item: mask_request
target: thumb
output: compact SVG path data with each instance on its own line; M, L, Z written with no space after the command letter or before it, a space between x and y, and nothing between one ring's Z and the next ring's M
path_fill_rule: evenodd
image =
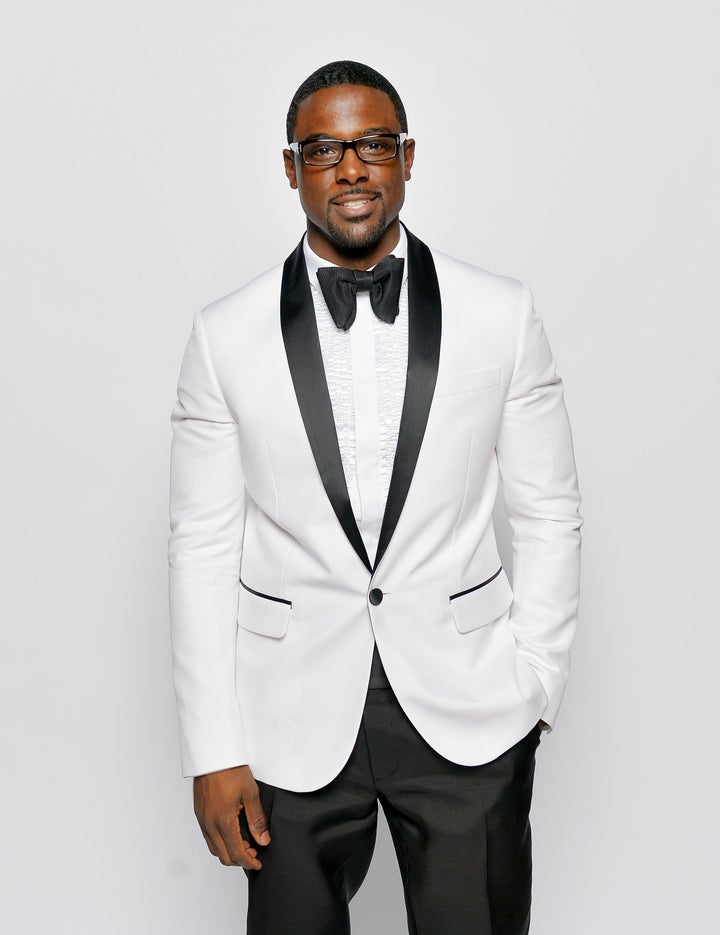
M257 843L263 846L269 844L271 839L269 834L267 818L262 805L258 790L246 798L244 804L247 822L250 832Z

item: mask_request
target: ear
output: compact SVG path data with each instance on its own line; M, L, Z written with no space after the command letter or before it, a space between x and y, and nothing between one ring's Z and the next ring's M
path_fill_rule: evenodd
M291 149L284 149L283 154L285 173L292 189L297 189L298 185L296 172L295 155Z
M405 181L409 181L411 178L411 170L414 162L415 148L415 140L411 138L405 141L403 153L404 159Z

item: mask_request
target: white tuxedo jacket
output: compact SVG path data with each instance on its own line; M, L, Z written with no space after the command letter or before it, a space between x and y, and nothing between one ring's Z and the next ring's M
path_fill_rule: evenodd
M350 506L324 373L312 300L301 245L285 263L199 312L183 359L172 417L170 587L174 663L184 774L196 775L248 763L258 779L295 791L315 790L334 778L348 758L359 729L375 641L394 691L413 724L437 752L459 764L479 764L493 759L526 734L540 718L553 725L566 682L577 611L581 517L571 438L560 379L529 291L519 283L435 253L408 232L409 296L409 357L405 399L394 467L377 555L370 563ZM500 476L513 533L512 588L499 557L491 518Z

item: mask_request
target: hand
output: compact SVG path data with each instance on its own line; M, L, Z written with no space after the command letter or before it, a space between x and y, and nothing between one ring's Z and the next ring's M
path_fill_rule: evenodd
M249 829L256 843L264 846L270 842L267 819L261 803L257 784L249 767L244 765L196 777L194 781L194 810L210 852L226 866L240 866L246 869L258 870L263 866L257 858L257 851L250 842L242 838L240 831L239 814L244 808Z

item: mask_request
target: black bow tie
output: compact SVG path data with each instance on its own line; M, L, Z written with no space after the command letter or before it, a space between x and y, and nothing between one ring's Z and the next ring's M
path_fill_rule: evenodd
M404 259L389 255L377 264L372 271L352 270L340 267L324 267L317 270L318 281L329 310L338 328L348 331L356 318L356 297L358 291L369 291L371 305L376 316L383 321L392 324L397 316L400 293L403 279Z

